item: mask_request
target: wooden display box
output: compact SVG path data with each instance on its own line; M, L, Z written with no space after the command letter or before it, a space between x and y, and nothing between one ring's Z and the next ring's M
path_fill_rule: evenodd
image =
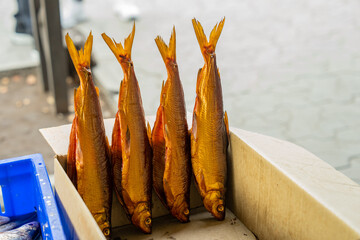
M227 212L225 221L217 221L204 209L196 189L192 185L191 194L191 223L181 224L167 212L153 192L153 232L150 236L143 234L129 223L122 208L114 197L112 213L113 238L130 239L255 239L336 239L360 239L360 186L317 157L300 147L285 141L235 128L231 128L228 164L227 203ZM86 239L105 239L92 216L66 174L66 156L71 124L40 130L56 154L54 162L55 186L55 193L71 228L69 239L73 238ZM114 119L105 119L106 132L110 141ZM155 117L146 118L152 126Z

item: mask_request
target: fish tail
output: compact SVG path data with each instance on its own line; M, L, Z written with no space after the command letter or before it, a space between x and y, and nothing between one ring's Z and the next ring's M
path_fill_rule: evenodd
M73 42L68 33L65 35L66 42L70 56L77 72L79 73L79 71L83 68L89 69L90 67L90 62L92 49L93 39L92 33L90 32L83 49L77 50Z
M135 33L135 22L134 22L132 31L129 35L124 41L124 44L120 43L122 42L117 43L114 39L109 38L105 33L102 33L102 37L120 63L124 61L130 61L131 59L131 53L133 41Z
M199 21L198 21L194 18L192 21L195 33L201 50L203 54L211 54L215 52L216 45L222 31L225 21L225 16L219 23L215 25L210 34L210 36L209 41L208 41L203 29L203 28Z
M171 61L175 62L176 60L176 40L175 25L173 28L169 42L169 45L167 46L163 39L159 36L158 35L155 39L155 41L162 57L165 63L167 63L167 61Z

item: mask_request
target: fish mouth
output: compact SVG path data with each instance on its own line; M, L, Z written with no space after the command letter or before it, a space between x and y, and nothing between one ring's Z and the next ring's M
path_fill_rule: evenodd
M107 227L102 230L102 231L105 237L109 237L111 232L109 227Z
M172 206L171 211L172 215L177 218L180 222L184 223L189 222L189 216L190 214L188 201L187 203L185 195L179 195L176 199L175 204Z
M182 209L177 216L178 220L183 223L189 222L189 216L190 212L188 208L187 207L183 209Z
M223 199L222 199L219 191L212 191L208 193L207 193L204 199L204 205L207 210L217 219L219 220L223 220L225 217L225 204Z
M142 231L145 233L150 234L152 231L152 221L150 208L148 203L139 203L135 209L134 213L132 217L132 223Z
M109 218L109 214L105 212L101 211L97 213L92 213L93 216L95 220L98 224L101 229L102 233L108 238L111 234L111 230L110 223L108 220Z

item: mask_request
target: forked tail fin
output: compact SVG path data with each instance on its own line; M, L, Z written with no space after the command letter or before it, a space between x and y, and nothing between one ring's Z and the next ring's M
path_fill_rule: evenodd
M169 61L176 62L176 39L175 26L174 26L172 31L168 47L166 44L160 36L155 37L155 41L162 57L165 63L165 64Z
M120 63L125 62L131 61L131 53L133 41L135 33L135 22L134 22L132 31L129 35L124 41L124 46L120 43L122 42L117 43L114 39L110 39L104 32L102 36L104 40L114 54L117 59Z
M88 79L84 74L84 70L89 72L90 66L90 62L92 49L93 39L92 33L90 32L83 49L77 50L73 42L68 33L66 34L65 38L69 53L76 70L79 76L81 82L85 81L84 80Z
M194 18L192 21L195 32L201 51L203 55L208 54L206 55L213 54L215 51L216 45L222 31L224 24L225 20L225 16L220 22L219 24L216 24L212 31L211 30L209 41L208 41L201 24Z

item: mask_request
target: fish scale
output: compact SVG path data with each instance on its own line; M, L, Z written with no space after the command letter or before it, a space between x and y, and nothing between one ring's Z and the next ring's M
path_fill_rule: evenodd
M221 33L224 23L224 19L212 29L208 42L201 25L196 19L192 20L198 42L205 61L204 67L199 70L198 74L196 90L196 97L193 115L193 122L191 134L191 161L196 183L205 207L213 216L219 220L223 220L225 216L226 169L226 151L228 144L228 125L226 111L224 115L223 105L221 83L216 62L215 50L217 41Z
M94 84L90 68L90 61L93 39L91 32L83 49L78 51L67 33L65 37L70 56L80 80L80 86L74 91L74 101L75 115L72 128L70 134L70 141L67 159L67 174L74 184L89 210L105 236L109 239L111 232L111 207L112 193L110 165L110 155L108 142L105 133L105 129L99 99L99 91Z
M167 79L161 91L160 104L157 114L152 133L152 143L154 151L153 165L158 167L153 169L153 178L155 191L163 204L168 208L172 215L182 222L189 222L189 195L191 174L190 159L190 146L187 121L186 118L186 110L182 85L180 80L178 67L176 61L176 43L175 28L173 28L168 47L159 35L155 40L166 67L168 75Z
M114 125L112 143L111 149L115 191L119 200L132 223L145 233L151 233L152 224L151 215L151 209L152 177L151 179L152 166L151 162L152 156L152 151L146 126L145 118L139 86L135 75L134 68L131 58L131 52L133 40L135 32L135 22L132 31L125 40L123 45L112 40L104 33L101 35L117 59L121 66L124 74L124 78L121 83L120 90L118 108Z

